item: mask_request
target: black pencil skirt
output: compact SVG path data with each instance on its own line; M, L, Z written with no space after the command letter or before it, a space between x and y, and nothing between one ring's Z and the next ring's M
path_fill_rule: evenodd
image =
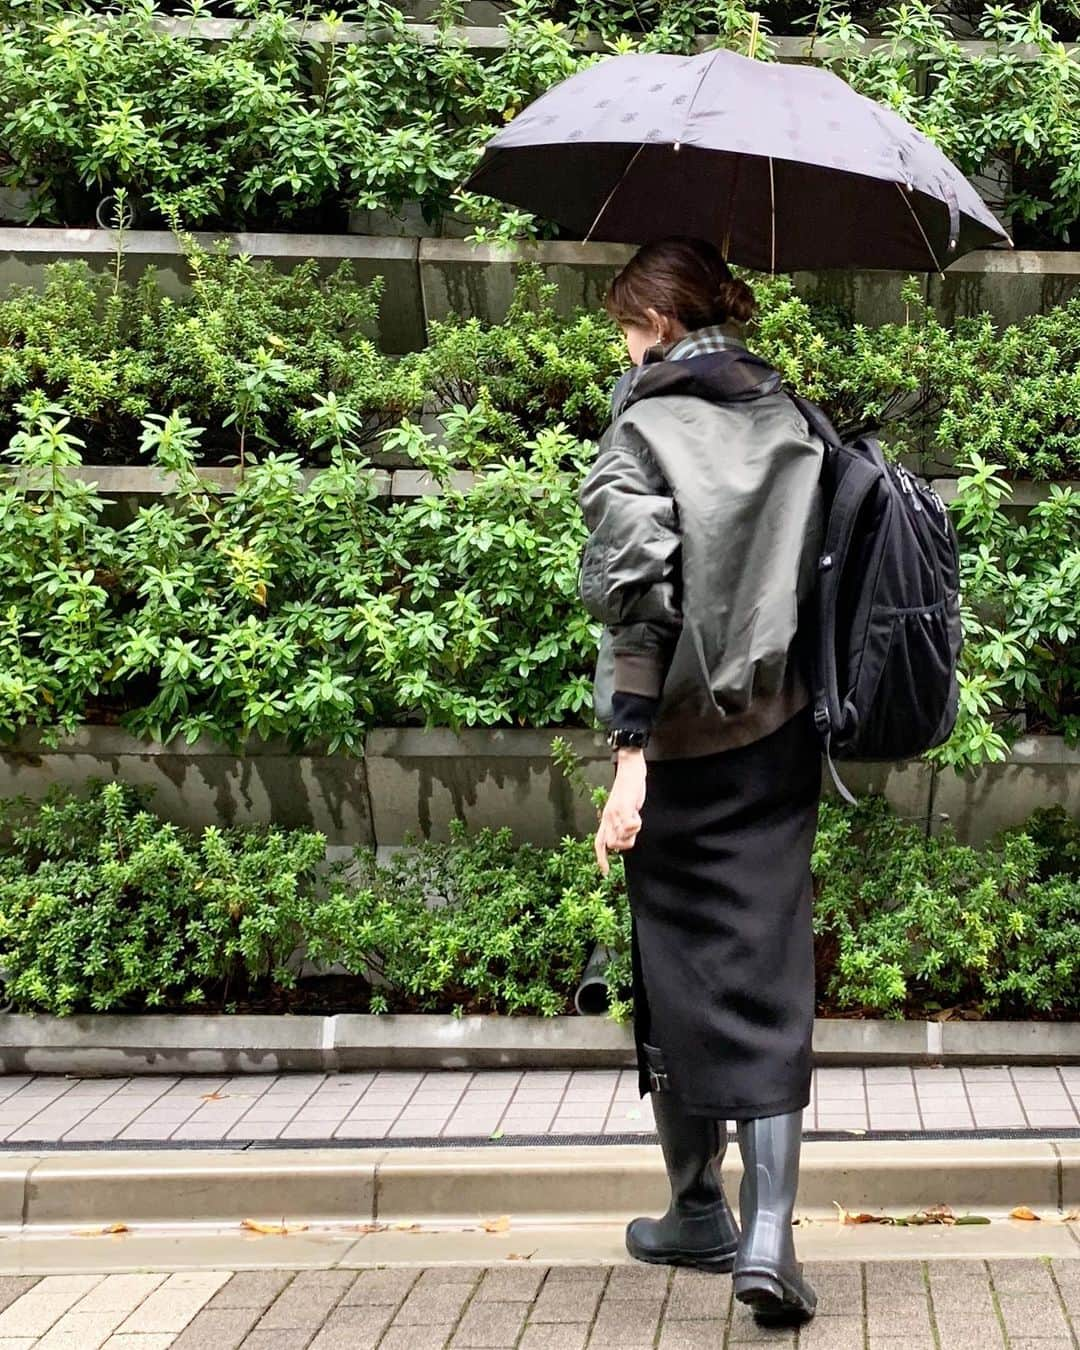
M815 999L810 862L821 790L821 756L808 707L773 732L750 745L700 758L650 761L641 828L633 849L624 854L632 927L634 1026L641 1097L652 1089L643 1044L660 1048L668 1087L680 1097L689 1113L731 1121L780 1114L806 1107L810 1096L812 1031Z

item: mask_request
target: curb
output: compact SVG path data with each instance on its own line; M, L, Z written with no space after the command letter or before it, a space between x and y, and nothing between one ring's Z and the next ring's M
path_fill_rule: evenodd
M427 1069L630 1068L635 1062L632 1028L603 1016L529 1016L405 1014L312 1016L240 1015L199 1016L102 1014L57 1018L42 1014L0 1014L0 1072L98 1075L275 1073L289 1071L346 1071L378 1068ZM1080 1064L1080 1022L913 1022L816 1019L813 1055L818 1066L1006 1064Z
M3 1156L0 1160L0 1231L43 1232L79 1225L173 1226L182 1223L239 1227L246 1218L327 1223L462 1223L508 1215L512 1223L559 1224L618 1222L639 1213L662 1210L670 1197L660 1151L654 1144L605 1147L556 1145L480 1152L464 1149L265 1150L257 1153L172 1151ZM854 1211L909 1213L930 1205L949 1204L956 1213L1002 1214L1020 1203L1051 1220L1080 1205L1080 1141L1000 1140L970 1141L807 1141L803 1147L797 1213L806 1217L836 1217L835 1203ZM723 1170L729 1194L736 1195L742 1171L737 1147L730 1148Z

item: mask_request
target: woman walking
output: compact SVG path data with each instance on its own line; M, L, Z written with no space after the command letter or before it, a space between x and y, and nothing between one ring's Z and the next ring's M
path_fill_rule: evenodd
M671 1204L662 1219L637 1218L627 1227L627 1249L637 1259L733 1272L734 1293L765 1321L803 1320L813 1315L817 1300L796 1259L791 1228L798 1178L802 1115L810 1095L814 984L809 863L817 822L822 767L802 670L798 616L812 589L822 525L819 479L823 449L770 366L748 352L739 335L754 298L708 242L677 238L646 245L613 281L606 307L623 329L633 367L615 388L613 417L579 498L591 533L582 559L581 596L589 613L604 624L595 685L597 718L607 726L618 770L595 840L599 865L606 873L608 851L623 851L632 919L634 1027L641 1096L650 1093L671 1189ZM735 1120L744 1169L737 1227L719 1180L729 1120Z

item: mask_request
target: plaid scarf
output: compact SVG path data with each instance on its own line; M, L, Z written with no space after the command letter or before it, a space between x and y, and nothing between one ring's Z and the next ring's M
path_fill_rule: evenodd
M720 324L701 327L691 331L665 352L665 359L670 360L696 356L732 348L745 348L745 344L732 326Z

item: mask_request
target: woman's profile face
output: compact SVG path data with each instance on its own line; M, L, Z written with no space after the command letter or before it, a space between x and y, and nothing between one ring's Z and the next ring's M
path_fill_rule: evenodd
M636 366L641 364L646 350L657 343L666 344L676 341L685 335L688 331L680 321L672 316L659 313L655 308L649 307L640 321L632 323L620 322L631 361Z
M632 363L636 366L641 364L645 351L659 340L655 327L647 327L636 324L622 326L629 356Z

